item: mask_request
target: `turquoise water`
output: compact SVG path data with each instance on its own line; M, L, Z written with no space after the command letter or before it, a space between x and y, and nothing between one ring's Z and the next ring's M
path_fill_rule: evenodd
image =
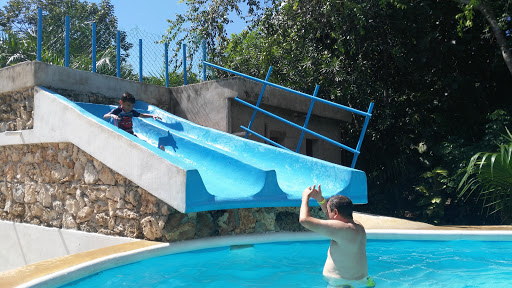
M328 286L321 276L329 241L308 241L261 244L239 249L232 249L228 247L208 249L153 258L104 271L60 287L253 287L306 287L311 288ZM512 242L452 241L429 241L369 240L367 247L370 275L374 277L378 287L512 287Z

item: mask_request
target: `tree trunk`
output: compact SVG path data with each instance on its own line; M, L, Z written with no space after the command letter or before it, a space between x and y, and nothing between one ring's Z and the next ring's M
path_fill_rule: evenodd
M492 10L485 5L481 4L476 7L484 16L490 25L494 35L500 48L503 58L508 68L511 75L512 75L512 54L508 46L504 35L504 31L500 28L496 18Z
M504 60L508 68L512 77L512 54L508 46L504 35L504 31L500 28L495 15L493 11L484 3L486 1L481 1L478 5L474 6L477 10L481 12L489 24L496 39ZM455 0L456 2L464 4L469 4L471 0Z

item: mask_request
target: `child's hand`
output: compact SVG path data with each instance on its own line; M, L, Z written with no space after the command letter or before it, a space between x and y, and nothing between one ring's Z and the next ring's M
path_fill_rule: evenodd
M119 116L118 116L114 114L110 114L110 118L112 119L119 120L120 119Z
M161 120L163 119L161 117L156 115L152 115L154 120L158 120L156 119Z

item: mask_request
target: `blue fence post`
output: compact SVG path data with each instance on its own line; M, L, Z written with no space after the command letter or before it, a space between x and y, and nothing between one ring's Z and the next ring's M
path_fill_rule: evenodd
M143 67L142 50L142 39L139 39L139 82L142 82L143 80Z
M38 12L37 31L37 61L41 61L42 43L42 8L38 8Z
M260 103L261 103L262 97L266 88L266 83L264 83L258 99L256 105L256 107L259 107ZM248 129L250 130L252 129L252 125L256 115L257 110L254 110L250 122L248 126ZM270 66L266 76L265 81L268 81L269 78L273 68ZM250 132L246 131L245 138L248 138L249 133Z
M312 112L315 100L311 98L311 102L305 122L303 127L306 129ZM296 152L299 153L302 142L304 137L305 132L306 131L302 130L297 147ZM316 97L319 89L319 85L316 85L315 90L313 96Z
M69 37L70 31L70 21L69 16L65 16L65 67L69 67L69 51L70 41Z
M183 56L183 63L184 85L187 85L187 75L186 58L186 54L187 56L186 49L186 44L184 43L182 44Z
M165 47L165 71L166 87L169 87L169 79L168 62L168 43L166 42L164 43Z
M203 65L203 81L205 81L207 80L206 71L206 65L204 63L206 60L206 41L204 40L202 40L202 42L203 62L202 67Z
M92 72L95 73L96 73L96 22L93 22L92 25Z
M364 137L364 136L366 132L369 120L370 119L374 104L375 103L371 102L368 110L368 114L365 118L365 120L361 133L356 149L357 152L361 152L360 151ZM353 162L352 160L351 168L354 168L358 157L359 153L354 153Z
M116 55L117 61L117 77L120 78L121 78L121 68L120 51L120 32L121 31L117 30L117 46L116 51L117 57Z

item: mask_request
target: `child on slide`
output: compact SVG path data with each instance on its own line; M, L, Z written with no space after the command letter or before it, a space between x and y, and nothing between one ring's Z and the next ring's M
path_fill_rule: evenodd
M144 113L140 113L133 109L136 100L134 96L128 92L125 92L122 96L119 102L120 106L114 109L108 113L103 116L104 119L112 119L116 120L118 124L117 126L121 129L137 137L133 131L133 124L132 119L133 117L148 118L158 119L161 120L162 118L158 116ZM165 150L164 146L160 145L160 150Z

